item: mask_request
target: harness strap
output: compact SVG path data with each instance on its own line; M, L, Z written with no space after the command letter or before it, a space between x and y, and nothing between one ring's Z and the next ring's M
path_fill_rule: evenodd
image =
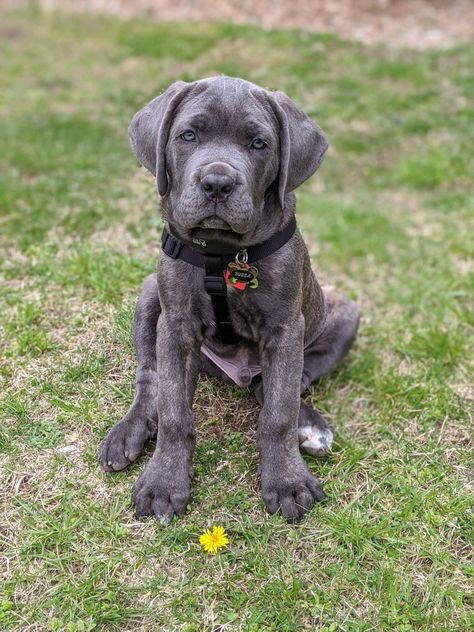
M173 259L180 259L198 267L205 268L205 257L209 255L222 257L223 269L231 262L235 261L236 251L227 252L223 253L218 252L206 251L206 246L199 246L191 247L184 243L165 228L164 227L161 240L162 242L162 251ZM293 235L296 229L296 220L293 216L288 225L265 242L245 248L248 256L248 262L251 264L272 254L281 248Z
M235 344L241 339L233 328L227 301L227 288L224 277L224 271L229 263L235 261L236 252L220 254L201 252L188 246L173 235L165 227L162 234L162 252L174 259L180 259L194 266L204 268L205 272L204 283L205 290L210 296L216 322L221 339L224 344ZM282 230L275 234L267 241L257 245L246 248L249 263L253 263L272 254L281 248L293 235L296 229L296 221L293 216L290 223ZM206 248L205 241L202 249Z
M234 330L230 316L227 298L227 288L223 274L223 265L221 256L205 256L205 271L204 286L211 299L215 318L221 339L224 344L232 344L236 343L240 340L240 336Z

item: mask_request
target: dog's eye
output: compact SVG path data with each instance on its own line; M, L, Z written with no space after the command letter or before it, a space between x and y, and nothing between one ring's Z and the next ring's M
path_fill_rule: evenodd
M258 150L263 149L268 146L267 145L261 138L256 138L252 143L251 147Z
M194 132L190 130L187 130L181 134L180 135L181 138L186 141L191 142L196 140L196 136Z

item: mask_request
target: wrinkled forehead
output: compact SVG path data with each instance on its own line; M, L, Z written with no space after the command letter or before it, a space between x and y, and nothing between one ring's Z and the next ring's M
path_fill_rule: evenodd
M242 131L246 133L260 132L274 133L277 129L277 121L272 109L264 95L264 91L249 83L223 78L223 80L209 82L204 90L196 94L191 94L180 106L175 119L175 124L187 124L191 127L208 130L213 129L230 132Z

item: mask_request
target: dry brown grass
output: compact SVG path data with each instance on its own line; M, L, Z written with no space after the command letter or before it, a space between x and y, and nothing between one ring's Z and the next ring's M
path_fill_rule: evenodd
M175 3L168 0L40 0L40 5L49 10L91 11L116 15L121 17L146 16L162 21L177 20L221 21L239 23L257 24L266 28L301 28L319 32L335 33L345 38L356 39L369 44L378 43L424 49L452 46L462 41L470 41L474 36L474 4L469 0L453 0L449 2L438 0L283 0L276 2L269 0L230 0L226 3L219 0L181 0ZM25 4L27 0L0 0L0 6L17 7Z

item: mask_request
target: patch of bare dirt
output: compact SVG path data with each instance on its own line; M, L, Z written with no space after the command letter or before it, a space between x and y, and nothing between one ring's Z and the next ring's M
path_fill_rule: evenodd
M139 15L165 21L176 20L220 21L257 24L265 28L277 28L296 27L313 31L333 33L367 43L385 43L389 45L423 49L448 47L474 38L474 0L279 0L201 0L38 0L41 6L49 10L91 11L116 15L124 18ZM27 4L27 0L0 0L0 7L17 7Z

